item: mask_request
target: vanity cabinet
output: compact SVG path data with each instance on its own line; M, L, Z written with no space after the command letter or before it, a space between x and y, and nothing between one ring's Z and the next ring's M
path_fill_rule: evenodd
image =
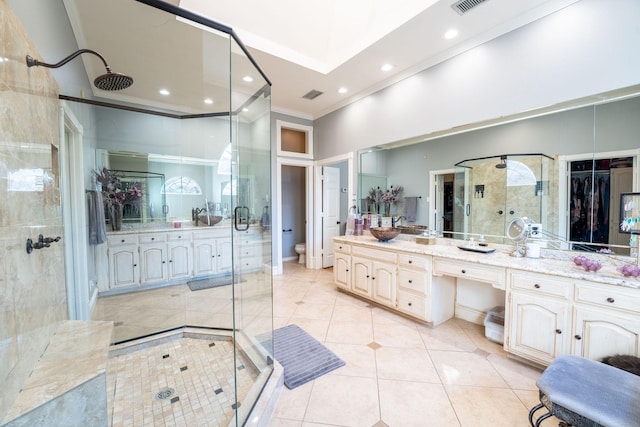
M141 285L146 285L166 282L168 277L166 264L167 256L166 234L162 233L142 235L139 237L140 243L140 260L141 270L140 281Z
M197 233L194 233L193 248L193 276L201 276L212 275L217 272L217 263L218 254L216 242L216 235L213 233L208 233L201 232Z
M138 236L109 236L108 242L109 285L111 289L116 289L139 286L140 282L138 240Z
M333 269L335 282L338 287L345 290L350 290L351 286L351 245L340 243L334 245L334 264Z
M168 233L167 253L168 263L168 280L186 279L192 276L192 243L191 239L192 233L187 232Z
M509 314L509 320L505 326L507 337L505 346L509 352L547 366L557 355L569 353L571 340L571 300L573 285L570 280L543 274L514 271L509 271L509 290L506 307Z
M353 292L371 299L381 304L394 307L396 306L396 283L397 255L393 252L374 249L356 246L352 247L352 268L353 272L351 284L351 288Z

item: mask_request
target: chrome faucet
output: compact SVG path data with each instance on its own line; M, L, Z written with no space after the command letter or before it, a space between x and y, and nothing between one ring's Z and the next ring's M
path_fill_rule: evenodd
M406 217L404 216L399 216L397 217L392 217L392 227L400 226L402 221L402 220L406 220Z

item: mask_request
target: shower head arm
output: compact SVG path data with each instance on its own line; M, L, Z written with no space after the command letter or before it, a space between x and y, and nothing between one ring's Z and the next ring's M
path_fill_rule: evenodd
M64 65L78 56L83 53L89 53L93 54L97 56L101 59L107 70L107 72L111 72L110 68L107 63L103 56L97 52L93 50L87 49L80 49L63 59L59 62L55 64L50 64L42 62L36 59L29 55L26 56L26 62L28 67L37 66L41 66L49 68L58 68Z

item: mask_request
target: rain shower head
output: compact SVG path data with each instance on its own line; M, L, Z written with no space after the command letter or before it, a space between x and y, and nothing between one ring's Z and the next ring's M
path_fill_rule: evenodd
M76 57L83 53L90 53L99 57L102 61L106 69L107 73L97 77L94 81L94 85L99 89L107 91L113 91L125 89L129 87L133 84L133 78L124 74L112 72L104 57L97 52L89 49L80 49L55 64L50 64L42 62L29 55L26 56L26 62L28 67L37 66L43 66L49 68L58 68L64 65Z
M500 163L496 164L495 167L495 168L500 169L505 169L507 166L506 160L506 156L501 156L500 159Z

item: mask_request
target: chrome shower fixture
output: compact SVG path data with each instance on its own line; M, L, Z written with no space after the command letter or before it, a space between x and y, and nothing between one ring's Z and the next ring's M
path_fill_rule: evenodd
M507 163L506 162L507 156L504 156L504 155L500 157L500 163L496 164L495 167L495 168L499 169L503 169L507 167Z
M129 87L133 84L133 78L124 74L112 72L104 57L97 52L89 49L80 49L55 64L50 64L42 62L29 55L26 56L26 62L28 67L37 66L41 66L49 68L58 68L64 65L76 57L83 53L90 53L99 57L106 68L107 73L99 76L94 81L94 85L99 89L107 91L113 91L125 89Z

